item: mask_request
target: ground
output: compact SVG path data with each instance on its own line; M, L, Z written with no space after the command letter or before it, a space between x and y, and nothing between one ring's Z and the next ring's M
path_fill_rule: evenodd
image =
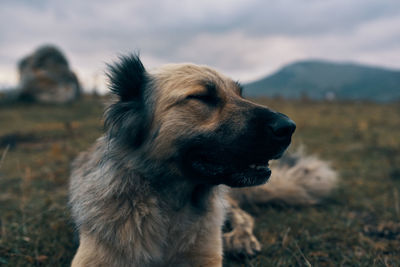
M329 199L320 205L312 207L293 207L282 205L251 206L246 208L256 217L256 235L264 246L262 252L255 258L227 258L224 266L400 266L400 103L388 104L341 102L330 103L324 102L271 100L257 99L261 103L266 104L290 116L298 125L292 146L304 145L308 153L317 155L331 162L332 166L339 171L340 179L339 187ZM68 266L77 246L77 239L67 205L67 187L70 161L81 151L87 148L102 132L102 113L104 99L97 97L88 97L78 102L64 106L24 104L0 105L0 266Z

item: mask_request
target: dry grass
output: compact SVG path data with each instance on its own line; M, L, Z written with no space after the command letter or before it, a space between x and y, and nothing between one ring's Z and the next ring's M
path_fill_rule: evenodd
M261 103L267 104L290 116L297 122L298 128L294 138L294 146L304 144L309 153L315 153L326 159L330 160L341 176L340 188L326 203L315 207L291 207L279 205L252 206L248 209L256 218L256 234L263 244L263 252L253 259L226 259L227 266L400 266L400 160L400 104L382 105L367 103L332 103L275 101L258 99ZM74 104L62 106L17 104L0 106L0 266L68 266L78 243L66 204L69 163L78 153L86 148L102 133L101 116L103 108L100 99L86 99Z

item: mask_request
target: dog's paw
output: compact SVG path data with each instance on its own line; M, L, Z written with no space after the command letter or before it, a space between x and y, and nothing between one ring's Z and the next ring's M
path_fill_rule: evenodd
M261 245L256 238L251 232L242 230L234 229L232 232L224 233L223 237L224 245L224 249L226 253L232 255L253 256L261 251Z

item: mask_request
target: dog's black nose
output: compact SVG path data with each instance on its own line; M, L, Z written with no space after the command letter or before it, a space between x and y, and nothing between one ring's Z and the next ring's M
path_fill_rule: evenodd
M280 113L278 113L276 118L274 122L273 122L269 125L272 130L273 134L278 138L290 138L296 128L296 124L289 118L285 115Z

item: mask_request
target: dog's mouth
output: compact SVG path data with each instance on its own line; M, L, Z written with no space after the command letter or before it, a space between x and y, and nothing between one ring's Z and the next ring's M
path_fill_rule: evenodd
M269 159L257 160L251 161L251 160L244 162L236 162L233 160L228 160L221 157L220 159L215 159L211 157L203 155L198 155L189 159L191 172L195 175L207 180L205 181L212 184L225 184L232 187L242 187L259 185L267 182L271 175L271 171L268 163Z

